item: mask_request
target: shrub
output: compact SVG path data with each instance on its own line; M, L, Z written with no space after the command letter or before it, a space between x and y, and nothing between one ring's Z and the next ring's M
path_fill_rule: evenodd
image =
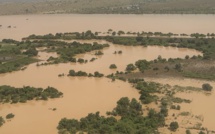
M211 91L213 88L210 84L206 83L202 85L202 89L206 91Z
M179 127L178 122L171 122L170 125L170 130L172 131L176 131L178 128Z

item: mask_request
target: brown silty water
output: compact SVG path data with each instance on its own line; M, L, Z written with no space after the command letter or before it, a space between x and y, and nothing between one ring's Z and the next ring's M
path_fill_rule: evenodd
M4 116L10 113L15 113L15 118L3 125L0 129L0 133L7 134L16 133L29 134L48 133L52 134L57 133L56 127L60 119L64 117L78 119L92 112L100 111L102 115L114 108L118 99L125 96L138 99L139 95L137 91L130 84L119 81L112 82L106 78L63 77L58 77L58 74L68 73L70 69L85 71L91 73L98 71L107 75L116 71L109 69L110 64L116 64L119 71L124 71L127 64L132 63L140 59L145 59L150 60L155 59L160 55L164 58L183 58L187 55L201 55L201 53L195 50L153 46L146 47L136 46L123 46L110 44L110 47L103 50L104 55L98 57L94 55L95 51L85 54L77 55L77 58L83 58L89 60L93 57L98 58L93 62L89 62L85 64L72 64L70 63L37 67L36 63L28 66L26 70L3 74L0 75L0 85L9 85L17 87L27 86L42 87L52 86L64 93L63 98L54 99L46 101L30 101L24 104L0 104L0 115ZM106 31L110 28L117 30L132 31L139 31L140 29L146 31L155 31L181 33L190 33L198 31L201 33L213 32L211 21L215 23L215 17L202 15L190 15L186 16L176 15L166 15L162 16L156 15L103 15L37 15L27 16L21 15L19 16L0 16L2 28L0 28L0 38L11 38L20 40L21 38L30 34L43 34L61 32L86 31L84 30ZM203 97L201 106L205 106L205 111L211 111L204 104L212 104L214 97ZM58 56L54 53L39 52L39 58L45 60L51 56ZM194 104L198 104L197 98L193 97L193 102L189 108L194 111L199 110ZM213 111L204 113L205 121L209 116L213 118ZM215 124L214 120L209 122L204 124L211 129L215 129L211 124ZM164 81L174 84L179 81L172 79ZM120 49L123 53L121 54L112 54ZM197 81L191 81L191 86L197 82L196 86L200 86ZM57 108L56 112L49 109L51 108ZM162 25L169 23L168 28ZM13 28L6 28L7 25L11 25ZM104 41L97 41L101 43L108 43ZM96 40L86 41L93 42ZM205 25L205 28L200 27ZM162 83L162 80L157 81ZM178 26L176 28L176 21Z

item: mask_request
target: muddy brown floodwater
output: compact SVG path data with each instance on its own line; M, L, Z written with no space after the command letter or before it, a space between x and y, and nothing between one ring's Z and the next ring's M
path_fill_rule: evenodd
M133 88L130 84L120 81L111 82L111 80L104 78L94 78L72 77L58 77L58 75L63 73L68 74L69 69L82 70L91 73L98 71L105 74L109 74L114 72L117 70L110 70L108 65L115 63L118 67L118 71L124 71L128 63L133 63L139 59L144 59L151 60L156 58L160 55L165 58L174 57L178 57L182 58L186 55L201 55L201 53L195 50L185 49L181 49L170 47L158 47L154 46L144 47L137 46L137 47L117 45L110 44L110 47L103 50L104 55L97 57L97 60L84 64L69 64L71 63L36 67L36 63L28 66L26 70L9 73L0 75L0 85L9 85L17 87L28 86L43 87L52 86L64 93L63 98L45 101L31 101L24 104L1 104L0 107L1 115L4 116L11 112L15 114L15 118L3 125L0 130L0 133L8 134L13 133L31 134L46 133L57 133L56 127L60 119L64 117L73 118L80 118L87 115L88 113L93 112L100 111L103 116L105 112L113 109L116 105L116 101L122 97L127 96L130 98L134 98L138 99L139 95L136 89ZM52 56L56 57L56 53L51 53L39 52L40 57L39 58L44 60ZM89 60L93 57L96 57L93 52L76 56ZM123 54L113 54L114 51L122 50ZM50 108L58 108L54 111L50 110ZM100 41L100 43L107 43L104 41ZM94 42L94 40L84 42Z
M115 63L120 71L124 71L127 64L132 63L140 59L144 59L151 60L157 58L159 54L164 58L174 58L178 57L183 58L187 55L202 55L197 51L189 49L183 49L168 47L163 47L151 46L147 47L135 46L137 47L115 45L111 44L110 47L103 50L104 55L96 57L93 52L76 56L89 60L93 57L98 58L93 62L89 62L86 64L69 64L71 63L36 67L36 63L28 66L26 70L3 74L0 75L0 85L9 85L17 87L27 86L42 87L52 86L64 93L64 97L45 101L32 101L22 104L0 104L0 115L5 117L9 113L14 113L15 117L11 121L7 121L0 129L0 134L11 134L15 133L22 134L57 134L57 125L60 119L64 117L78 119L85 116L89 113L99 111L103 115L114 108L118 99L125 96L138 99L140 94L129 84L118 80L114 82L106 78L94 78L72 77L58 77L58 75L63 73L67 74L70 69L85 71L91 73L98 71L107 75L117 70L109 70L109 65ZM80 32L88 30L99 31L104 32L111 28L115 30L134 31L153 31L180 33L192 33L196 32L203 33L211 33L215 31L214 25L215 19L214 15L18 15L16 16L0 16L0 39L6 38L10 38L19 40L23 37L33 34L44 34L62 32ZM215 119L212 119L214 111L210 112L214 101L214 93L209 97L202 97L199 109L197 106L199 100L197 94L197 97L190 95L194 99L189 108L189 106L183 108L204 114L204 125L211 129L215 129L212 124L215 124ZM40 58L44 60L51 56L58 56L54 53L39 52ZM179 80L157 79L158 82L178 84ZM202 82L196 81L191 81L190 85L201 86ZM123 53L115 55L114 51L122 50ZM204 113L200 107L206 108ZM56 107L56 111L49 110ZM104 40L99 43L106 43ZM186 80L180 83L183 85ZM93 40L86 42L93 42ZM11 26L11 28L6 27Z
M50 15L18 15L4 16L0 16L0 25L3 25L0 28L0 39L7 38L20 39L31 34L43 34L63 32L82 32L88 30L96 31L101 32L107 32L108 29L112 29L117 31L119 30L135 32L140 32L144 31L149 32L149 31L154 32L163 32L167 33L170 32L178 34L184 33L188 34L197 32L206 34L209 33L214 33L215 31L214 23L215 23L215 15L110 15L98 14L94 15L66 14L60 14L54 15L48 14ZM12 28L8 28L9 25Z
M215 95L213 91L210 95L207 95L203 93L195 92L191 92L193 93L177 93L177 97L188 99L192 101L190 104L184 103L180 104L182 109L181 111L184 111L189 112L194 115L201 116L203 117L202 127L205 127L209 129L210 130L215 130L215 119L214 115L215 111L215 104L214 106L215 99ZM145 78L145 80L150 81L158 82L164 84L168 84L174 86L174 85L185 86L183 87L190 86L197 87L201 88L203 83L208 83L212 86L215 87L215 82L213 81L198 80L185 78Z

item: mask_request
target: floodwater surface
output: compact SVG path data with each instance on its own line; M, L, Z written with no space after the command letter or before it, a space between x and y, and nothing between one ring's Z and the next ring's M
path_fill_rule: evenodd
M128 31L135 32L140 32L144 31L149 32L162 32L166 33L170 32L178 34L184 33L188 34L193 33L205 33L203 34L211 33L215 32L214 22L215 23L215 15L107 15L101 14L103 15L97 14L90 15L70 14L57 14L53 15L49 14L50 15L45 15L18 15L4 16L0 16L0 25L2 25L0 28L0 39L6 38L10 38L19 40L24 37L28 36L32 34L37 34L41 35L51 33L56 34L54 33L67 32L82 32L88 30L96 31L101 32L107 32L109 28L117 31L122 30L128 32Z
M3 74L0 75L0 85L9 85L17 87L28 86L41 87L45 88L49 86L55 87L65 94L63 97L46 101L32 101L22 104L0 104L0 115L5 117L9 113L14 113L15 117L11 121L7 121L0 129L0 133L5 134L11 134L15 133L22 134L57 134L57 125L61 118L74 118L79 119L85 116L89 113L99 111L104 116L106 111L110 111L116 106L116 102L122 97L139 98L138 92L130 84L120 81L110 82L112 80L105 78L66 77L70 69L86 71L88 73L92 73L98 71L106 75L118 71L124 71L127 64L132 63L140 59L144 59L151 60L155 59L160 55L164 58L183 58L187 55L203 55L199 52L194 50L168 47L163 47L151 46L147 47L135 46L123 46L110 44L110 47L103 50L104 55L100 56L95 56L93 52L85 54L77 55L77 58L83 58L89 60L94 57L98 58L93 62L89 62L85 64L71 63L36 67L36 63L29 65L26 70ZM188 34L197 32L200 33L213 33L215 29L214 25L215 21L214 15L71 15L28 15L6 16L0 16L0 39L6 38L10 38L18 40L31 34L43 34L63 32L80 32L88 30L103 32L107 32L108 29L128 31L142 31L182 33ZM203 113L205 118L204 125L211 129L215 130L213 126L215 119L211 121L210 117L214 117L215 111L210 112L209 106L213 106L214 99L208 100L215 97L211 97L205 100L197 107L198 101L193 101L189 108L194 112L202 107L209 112ZM58 56L54 53L39 52L40 59L46 60L51 56ZM177 85L178 80L174 80L164 79L157 82L176 83ZM114 70L109 69L110 64L116 64L118 68ZM196 81L191 81L188 86L194 86ZM121 50L123 54L113 54L114 52ZM64 72L65 77L57 77ZM107 43L104 40L99 43ZM54 108L58 109L55 111L51 110ZM200 83L197 87L201 85Z
M57 131L56 127L60 119L65 117L70 118L76 118L78 119L87 115L88 113L93 112L100 111L102 115L105 115L106 111L111 111L116 105L117 100L125 96L138 99L139 95L137 90L133 88L130 84L120 81L111 82L111 80L106 78L71 77L66 76L70 69L86 71L86 72L91 73L98 71L105 74L115 73L117 71L115 70L124 71L127 64L132 63L140 59L145 59L149 60L156 59L160 54L163 58L178 57L183 58L188 54L189 56L196 55L201 55L201 53L195 50L169 47L158 47L154 46L144 47L137 46L137 47L117 45L110 44L110 47L103 50L104 55L96 57L93 52L77 55L76 58L80 57L89 60L93 57L98 58L93 62L89 62L84 64L74 63L70 63L45 66L36 66L36 63L29 65L26 70L3 74L0 75L0 85L9 85L17 87L27 86L42 87L53 86L65 94L62 98L45 101L31 101L24 104L1 104L0 107L1 115L4 116L10 113L15 113L15 118L10 121L8 121L1 127L0 132L5 134L16 133L28 134L49 133L55 134ZM52 56L56 57L56 53L51 53L39 52L39 58L45 60ZM109 69L110 64L114 63L117 65L119 69L113 70ZM114 52L121 50L123 54L113 54ZM65 77L58 77L58 74L61 74L64 73ZM52 111L53 107L57 109L56 111ZM100 41L100 43L108 43L104 41ZM94 40L84 42L93 42Z
M192 102L188 104L184 103L180 104L182 109L181 111L184 111L189 112L194 115L202 116L203 118L202 126L207 128L210 130L215 130L215 117L214 119L215 108L214 104L215 100L215 95L213 91L209 96L209 94L205 94L201 92L193 92L191 93L177 93L177 97L178 97L191 100ZM189 86L201 88L203 83L208 83L213 87L215 87L215 82L213 81L199 80L191 79L185 78L187 79L181 78L146 78L145 80L157 82L164 84L168 84L173 86L176 85L182 86L184 87Z

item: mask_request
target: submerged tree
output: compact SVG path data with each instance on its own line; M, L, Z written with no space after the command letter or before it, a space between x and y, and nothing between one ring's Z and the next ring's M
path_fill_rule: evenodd
M206 91L212 91L213 88L210 84L206 83L202 85L202 89Z

